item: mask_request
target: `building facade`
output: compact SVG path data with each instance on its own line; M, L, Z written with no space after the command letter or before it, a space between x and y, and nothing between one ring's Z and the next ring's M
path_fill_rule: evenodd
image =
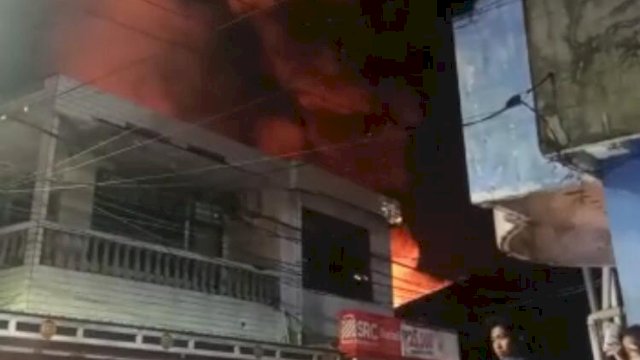
M381 211L382 196L298 160L270 158L261 152L206 130L207 118L189 121L172 120L61 75L48 79L39 90L3 104L0 155L3 188L0 215L0 310L2 314L0 336L9 344L18 337L41 341L49 320L57 330L49 342L61 341L70 346L100 345L128 350L229 357L287 357L332 356L331 347L337 335L338 313L351 307L386 315L392 314L389 227ZM247 350L259 345L259 355Z

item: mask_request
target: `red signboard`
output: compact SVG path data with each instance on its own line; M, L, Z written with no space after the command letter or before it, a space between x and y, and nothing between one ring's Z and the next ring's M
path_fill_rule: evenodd
M371 314L355 310L343 312L340 319L340 337L339 350L348 357L369 360L373 359L396 360L402 359L413 360L460 360L457 335L455 333L414 326L403 322L396 318Z
M348 311L342 313L341 317L340 336L340 341L339 345L340 351L349 357L356 358L380 358L389 359L401 357L401 348L400 321L394 318L356 311Z

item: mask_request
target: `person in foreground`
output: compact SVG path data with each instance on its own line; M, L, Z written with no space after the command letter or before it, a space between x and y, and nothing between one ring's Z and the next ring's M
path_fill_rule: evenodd
M617 360L640 360L640 325L634 325L629 327L621 333L619 346L610 346L606 351L607 355L612 356Z
M488 329L490 342L492 351L499 360L530 360L531 358L525 342L522 336L517 333L519 332L513 324L503 319L493 319L489 323Z

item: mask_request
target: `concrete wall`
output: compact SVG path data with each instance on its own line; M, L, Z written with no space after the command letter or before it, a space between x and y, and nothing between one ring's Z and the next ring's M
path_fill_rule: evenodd
M465 144L472 203L481 203L522 196L532 192L566 185L568 170L544 158L539 149L535 113L522 106L503 112L490 120L472 124L503 108L510 97L531 88L533 82L530 75L524 15L521 1L509 1L496 7L492 0L478 0L474 12L465 17L461 17L456 20L454 33L462 114L465 125ZM525 100L533 104L532 96L526 96ZM530 1L527 3L544 3L544 1Z
M27 279L30 269L25 266L11 268L0 271L0 309L11 311L23 311L26 309L27 299Z
M540 79L550 72L555 73L555 81L542 86L538 92L538 106L554 129L555 135L561 142L561 147L567 148L640 132L638 117L640 113L640 88L637 84L640 80L640 8L635 0L588 0L582 1L566 0L525 1L527 16L527 28L533 79ZM549 132L543 133L547 151L554 151L553 138Z

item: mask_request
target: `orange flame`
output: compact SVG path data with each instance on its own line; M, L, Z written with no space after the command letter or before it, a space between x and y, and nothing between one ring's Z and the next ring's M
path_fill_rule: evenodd
M393 300L394 307L398 307L416 299L440 290L450 285L451 281L437 278L422 272L417 269L420 255L420 249L418 243L412 236L409 230L404 227L398 227L391 230L391 250L392 254Z
M182 0L155 0L151 2L128 0L76 0L72 7L60 7L52 43L58 71L164 114L181 117L227 105L235 94L226 87L223 91L210 84L218 78L234 77L229 65L217 58L225 54L210 54L217 61L213 71L207 67L205 57L216 29L221 24L216 13L207 6L217 2L189 2ZM304 44L292 39L281 19L267 11L250 17L262 42L261 56L281 85L289 91L300 107L296 111L304 117L305 127L295 125L285 117L273 116L251 123L256 145L269 154L277 155L301 150L307 144L315 148L338 142L346 142L363 137L363 118L372 114L382 117L371 121L372 125L385 124L384 117L391 116L401 125L383 128L383 132L395 141L319 152L314 159L337 173L377 189L405 189L406 183L403 127L420 123L422 116L416 105L415 95L400 87L391 86L384 90L374 88L345 68L331 48L325 44ZM394 305L398 306L448 285L447 281L435 278L418 271L419 247L407 229L399 228L392 231ZM239 15L276 5L277 0L228 0L230 10ZM227 121L213 124L216 130L234 138L245 132L246 123Z

